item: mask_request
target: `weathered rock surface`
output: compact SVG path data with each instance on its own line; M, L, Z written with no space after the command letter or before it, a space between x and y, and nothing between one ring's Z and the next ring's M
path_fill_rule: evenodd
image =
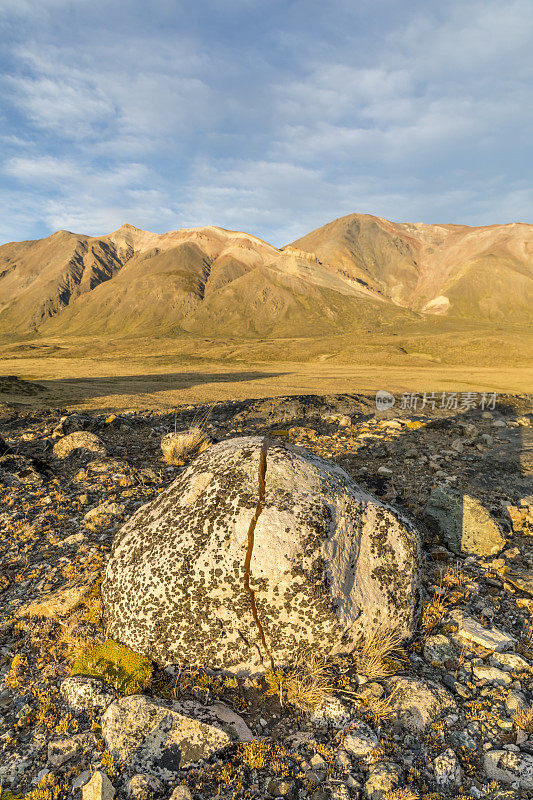
M53 454L58 458L62 459L68 457L73 451L78 450L88 451L102 455L106 455L106 449L104 444L100 438L93 433L85 431L78 431L69 434L58 440L53 447Z
M438 487L432 491L425 508L425 515L429 522L439 533L447 546L456 553L462 553L480 556L494 555L500 552L506 544L506 539L500 526L480 502L476 498L447 489Z
M200 705L195 703L179 704L153 700L141 695L132 695L121 699L111 704L101 718L102 732L108 750L117 758L127 763L129 768L165 780L171 780L179 769L189 764L198 762L223 749L239 738L234 725L220 722L214 714L209 715L205 708L202 717L211 719L209 723L184 715L181 711L191 712Z
M527 790L533 790L533 755L502 750L491 750L485 753L484 762L484 767L486 775L490 779L509 784L517 783L520 789Z
M457 706L451 694L436 682L399 677L390 679L389 683L395 690L391 700L391 705L398 723L404 728L414 733L421 733L427 730L431 724L444 716L457 711Z
M310 645L322 654L353 650L361 634L379 621L389 621L407 638L414 630L419 610L419 536L409 521L356 485L341 468L297 447L270 439L266 445L265 499L260 505L260 465L263 436L226 440L204 452L154 501L140 509L116 534L102 589L107 634L164 665L183 662L246 672L259 672L270 665L270 653L277 664L293 660L299 648ZM249 528L255 513L257 521L254 531Z
M77 711L84 711L95 708L104 710L112 703L116 696L116 693L110 685L101 680L94 678L80 675L68 677L62 681L60 689L61 693L71 708Z
M82 787L82 800L113 800L115 793L112 783L104 772L98 770L93 773L91 779Z

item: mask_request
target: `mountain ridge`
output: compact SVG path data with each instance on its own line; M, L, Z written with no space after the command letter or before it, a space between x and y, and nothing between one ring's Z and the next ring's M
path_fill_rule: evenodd
M203 331L219 337L231 332L247 337L307 334L325 335L402 324L437 316L460 320L522 324L531 322L533 303L533 225L514 223L478 227L454 224L396 223L370 214L351 214L333 221L278 249L255 235L211 225L156 234L126 223L104 236L88 236L60 230L42 239L0 245L0 333L4 335L81 335L100 332L116 335L186 335Z

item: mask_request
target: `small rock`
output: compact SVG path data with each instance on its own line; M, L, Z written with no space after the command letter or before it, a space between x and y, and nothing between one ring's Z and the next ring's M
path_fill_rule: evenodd
M512 715L517 714L523 711L527 708L527 702L525 696L520 692L512 690L507 693L505 703L505 707L508 714Z
M507 541L499 524L476 498L440 486L433 490L426 505L424 512L429 524L441 535L446 545L456 553L483 556L498 554L504 547Z
M67 457L76 450L88 451L102 455L106 455L106 447L100 438L94 434L86 431L79 431L69 434L58 440L53 448L53 455L62 459Z
M440 667L444 666L445 662L456 658L457 654L457 649L451 640L446 636L441 634L437 634L426 639L423 652L424 657L427 662L431 664L435 664Z
M77 790L81 788L87 783L88 783L91 777L91 772L88 770L84 770L73 780L70 786L71 793L74 794Z
M267 790L271 796L276 797L285 797L291 794L294 790L294 783L291 782L284 779L276 778L272 778L268 783Z
M505 750L490 750L485 753L484 760L484 767L485 773L489 779L508 784L516 784L518 788L525 790L533 790L533 755L512 752Z
M350 712L342 701L332 695L325 695L322 699L318 706L314 710L310 718L310 722L315 725L328 725L337 728L342 728L350 721L351 717Z
M489 659L490 664L506 672L529 672L533 671L533 667L521 656L515 653L493 653Z
M362 722L360 722L350 727L349 731L344 738L342 745L345 751L352 755L359 757L368 755L379 743L379 739L370 726Z
M378 762L370 767L369 775L365 785L365 791L369 800L382 800L387 793L398 787L401 776L401 770L395 763L389 762Z
M462 772L460 764L454 751L450 747L433 760L433 766L435 781L438 786L445 789L448 789L460 786L462 781Z
M169 800L192 800L192 794L190 790L187 786L181 784L176 786L171 795Z
M61 682L60 691L70 707L79 712L91 709L99 709L104 710L112 703L116 696L116 693L110 685L101 680L95 678L83 676L73 676L65 679Z
M188 764L200 761L225 748L238 738L233 729L233 736L226 732L221 724L207 724L182 714L174 709L180 705L153 700L140 695L132 695L120 699L111 704L101 718L103 736L108 750L119 759L127 763L128 768L166 780L172 780L178 771ZM140 740L144 745L139 749Z
M422 733L435 721L451 713L456 713L458 709L452 695L436 682L404 677L396 677L389 680L390 687L396 689L390 702L398 723L405 729L413 733Z
M165 788L163 783L153 776L142 774L137 774L132 776L126 785L126 795L133 800L153 800L153 798L163 794Z
M486 650L500 652L513 647L516 641L515 639L497 628L485 628L473 618L465 613L458 609L454 609L449 615L458 626L458 630L457 635L459 639L484 647Z
M105 773L101 771L97 770L93 774L90 780L82 787L82 800L113 800L115 793L114 787Z
M77 755L85 748L89 746L89 738L87 734L82 733L70 737L66 737L49 742L47 752L47 760L49 765L53 767L58 767Z
M482 665L474 665L473 669L473 673L476 679L480 681L486 681L501 686L509 685L512 681L512 679L509 674L495 667Z

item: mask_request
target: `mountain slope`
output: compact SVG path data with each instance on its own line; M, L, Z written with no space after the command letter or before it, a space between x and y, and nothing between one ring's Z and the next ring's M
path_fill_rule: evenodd
M290 246L317 256L329 270L361 280L393 302L416 311L475 319L524 322L531 319L533 295L533 226L516 223L475 228L461 225L434 225L395 223L369 215L354 214L334 221L293 242Z
M125 225L107 236L91 237L60 231L42 240L7 244L0 247L0 335L9 337L36 334L54 336L113 335L193 335L259 337L323 336L386 329L441 317L471 325L531 323L533 304L533 226L521 224L481 227L395 223L368 215L355 214L333 221L280 250L252 235L211 226L155 234Z

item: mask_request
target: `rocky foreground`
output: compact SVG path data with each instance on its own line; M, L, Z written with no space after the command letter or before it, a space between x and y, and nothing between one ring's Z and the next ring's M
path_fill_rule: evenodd
M4 800L28 794L34 800L111 798L160 799L286 797L291 798L397 800L467 796L505 799L533 797L533 457L531 397L500 396L492 411L435 409L376 412L373 400L360 396L306 397L219 404L210 409L187 407L170 414L137 411L115 415L69 414L60 410L33 414L4 406L0 429L1 553L0 596L0 777ZM109 641L104 629L100 589L116 532L142 505L155 498L187 469L194 452L162 460L161 439L174 431L187 430L202 421L207 444L239 436L265 436L296 444L341 466L365 490L398 511L422 534L422 609L414 636L402 646L390 629L363 640L353 655L324 659L309 649L293 664L275 665L261 675L235 675L200 664L161 667Z

